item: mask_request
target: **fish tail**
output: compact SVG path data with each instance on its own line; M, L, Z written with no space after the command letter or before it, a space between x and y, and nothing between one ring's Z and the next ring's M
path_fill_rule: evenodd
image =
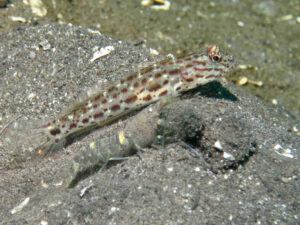
M44 126L45 122L41 120L29 120L25 117L21 117L21 118L9 124L3 132L0 137L1 147L9 149L22 155L34 154L38 154L43 155L53 150L60 148L65 145L65 140L61 139L55 142L49 135L48 130Z

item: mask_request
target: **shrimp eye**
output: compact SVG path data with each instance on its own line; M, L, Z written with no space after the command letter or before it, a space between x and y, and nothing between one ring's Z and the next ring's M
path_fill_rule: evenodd
M218 62L222 59L218 56L216 55L212 57L212 58L214 62Z

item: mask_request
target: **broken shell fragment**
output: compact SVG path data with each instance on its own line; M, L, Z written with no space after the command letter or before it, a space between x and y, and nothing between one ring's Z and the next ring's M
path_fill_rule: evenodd
M237 82L237 83L239 86L243 86L243 85L247 84L248 80L248 78L246 77L241 77Z
M251 80L246 77L242 76L244 77L240 77L240 78L237 82L238 85L241 86L248 84L251 84L255 86L259 87L263 86L263 82L261 81L257 81Z
M230 161L235 160L235 158L232 154L225 152L223 152L223 158L225 158L227 160L232 160Z
M166 11L170 9L170 5L171 5L170 1L162 0L142 0L141 5L144 6L149 6L152 8L150 9L159 10L164 10Z
M214 143L214 147L219 150L222 150L223 148L220 141L219 140Z
M25 18L18 16L11 16L9 17L10 19L11 20L14 22L18 22L25 23L27 22Z
M42 17L46 16L47 12L47 10L45 6L41 0L29 0L29 2L31 9L32 13L37 16Z

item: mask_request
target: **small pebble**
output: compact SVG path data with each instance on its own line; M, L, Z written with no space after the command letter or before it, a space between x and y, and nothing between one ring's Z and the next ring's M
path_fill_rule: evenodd
M170 5L171 5L170 1L164 0L142 0L141 3L142 6L149 6L152 8L150 9L159 10L164 10L166 11L170 9Z
M39 45L44 49L42 50L46 51L51 49L51 46L49 42L47 41L49 40L44 39L46 40L44 40L40 42L39 41Z
M92 59L90 59L90 62L93 62L98 59L109 54L115 49L114 46L107 46L102 48L98 51L94 52Z
M228 160L235 160L235 158L232 154L225 152L223 152L223 158L227 159Z
M288 21L293 19L293 15L290 14L280 17L280 21Z
M159 55L159 53L156 49L150 48L150 53L153 55Z
M292 132L299 132L299 130L296 126L292 126Z
M248 78L246 77L241 77L237 82L237 83L239 86L243 86L243 85L247 84L248 80Z
M237 24L239 27L244 27L245 25L246 24L242 21L238 21Z
M30 59L34 59L36 56L36 55L34 51L30 51L29 53L29 57Z
M48 221L42 220L39 225L48 225L49 224Z
M14 22L18 22L25 23L27 22L25 18L18 16L10 16L9 18Z
M224 149L223 148L220 141L219 140L214 143L214 147L220 150Z
M41 0L33 0L29 1L32 13L37 16L42 17L46 16L47 12L47 9L44 4Z
M12 215L22 210L29 202L30 198L28 196L27 199L26 197L24 201L23 201L17 206L10 211L10 212Z
M244 70L248 68L248 66L244 64L241 64L236 67L239 69Z
M271 102L272 104L277 105L279 104L277 103L279 103L277 99L272 99Z
M170 167L168 168L167 169L168 172L173 172L173 167Z

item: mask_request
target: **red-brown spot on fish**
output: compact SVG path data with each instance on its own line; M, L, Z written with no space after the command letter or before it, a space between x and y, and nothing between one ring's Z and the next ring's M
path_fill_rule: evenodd
M143 86L144 85L147 83L147 79L145 77L144 80L143 78L141 82Z
M165 80L163 83L163 85L164 85L168 84L169 80Z
M164 91L159 94L159 96L163 96L167 94L168 92L168 90L166 90Z
M135 82L134 85L135 88L138 88L139 87L139 83L137 82Z
M155 76L156 79L160 78L162 75L161 73L157 73Z
M187 79L183 79L188 82L193 82L194 80L194 78L185 78Z
M115 88L113 85L112 88L111 86L108 90L108 93L112 92Z
M97 101L104 95L100 94L98 95L94 98L94 101Z
M54 128L50 130L50 134L54 136L61 133L61 130L58 128Z
M88 123L89 122L89 118L84 118L82 121L82 123Z
M78 127L77 126L77 124L76 123L72 123L71 125L70 123L70 129Z
M114 105L110 108L112 111L116 111L120 109L120 105L116 104Z
M142 93L145 89L143 87L138 93L138 94Z
M155 68L152 66L150 67L145 69L142 73L143 74L145 74L150 72Z
M204 76L205 75L197 74L196 73L196 77L199 78L203 78Z
M128 91L128 89L126 88L124 88L120 91L123 93L127 93Z
M99 112L94 115L95 120L96 118L100 118L104 116L104 113L103 112Z
M133 95L131 96L124 101L127 103L132 103L136 101L138 99L136 95Z
M137 74L133 74L129 76L129 78L128 76L126 80L128 81L132 81L133 79L137 77Z
M145 101L150 101L152 98L150 94L149 94L142 99Z
M213 69L211 68L202 68L194 67L194 70L199 71L210 71Z
M206 66L206 62L195 60L191 61L195 64Z
M98 106L99 105L95 104L94 103L93 108L97 108Z
M223 69L219 68L215 68L214 70L216 71L223 72Z
M102 102L102 104L106 104L107 103L107 99L103 99Z
M180 73L182 71L179 69L174 69L173 71L172 69L169 73L169 75L175 75Z
M83 107L82 106L81 110L83 113L87 113L88 112L87 108ZM74 113L74 115L75 115L75 114Z
M209 79L217 77L213 74L210 75L205 77L205 79Z
M195 65L189 64L188 64L184 66L186 67L184 68L190 68L194 66Z
M117 98L118 96L119 95L115 93L114 95L113 93L113 98Z
M161 85L157 83L152 83L154 84L149 85L148 89L150 92L159 90L161 87Z

